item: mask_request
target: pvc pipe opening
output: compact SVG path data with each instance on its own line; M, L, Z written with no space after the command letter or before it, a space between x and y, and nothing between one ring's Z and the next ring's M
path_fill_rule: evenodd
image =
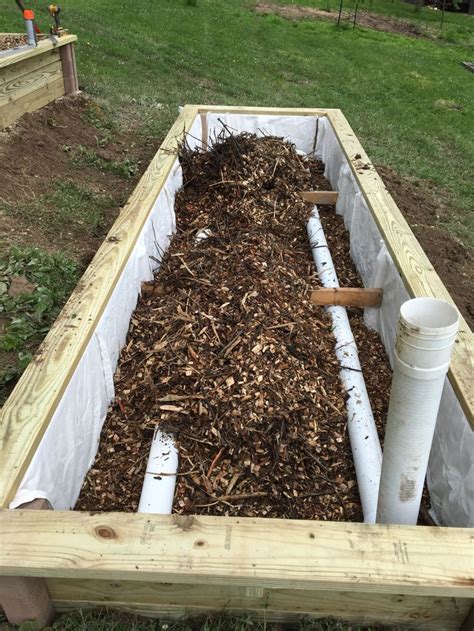
M433 335L437 336L444 333L452 333L453 330L457 331L459 320L459 313L455 306L443 300L426 297L422 297L406 301L401 307L400 312L401 317L407 325L415 329L419 329L419 333L425 335Z

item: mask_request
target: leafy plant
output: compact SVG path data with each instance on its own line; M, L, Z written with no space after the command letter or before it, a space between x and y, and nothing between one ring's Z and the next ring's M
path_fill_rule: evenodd
M49 329L74 286L77 279L77 269L75 263L59 252L50 254L37 248L26 248L12 247L7 257L0 259L0 317L3 324L3 330L0 342L0 352L8 354L8 358L0 370L0 398L4 399L7 385L21 374L31 359L32 353ZM25 281L25 290L12 292L12 282L16 277Z

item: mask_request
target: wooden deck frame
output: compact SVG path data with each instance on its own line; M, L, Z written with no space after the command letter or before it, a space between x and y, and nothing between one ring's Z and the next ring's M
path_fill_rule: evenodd
M460 629L474 601L474 583L472 568L472 531L465 529L375 526L303 521L140 515L13 511L0 511L0 576L44 577L54 604L59 610L82 606L106 605L149 614L165 613L171 615L222 608L234 611L254 611L266 619L287 619L303 614L340 617L358 622L389 623L428 629ZM186 105L41 347L38 358L28 367L3 409L0 430L2 450L2 474L0 478L0 506L8 507L117 283L153 205L175 161L177 143L198 116L205 116L207 112L326 116L337 135L369 207L411 295L429 295L452 300L339 110L303 110ZM469 421L473 423L473 389L470 379L472 356L472 333L463 319L449 376Z
M6 56L0 56L0 130L13 123L26 112L31 112L66 94L72 94L78 90L77 72L74 53L74 44L78 37L74 35L64 35L53 42L50 38L39 41L36 47L23 48Z

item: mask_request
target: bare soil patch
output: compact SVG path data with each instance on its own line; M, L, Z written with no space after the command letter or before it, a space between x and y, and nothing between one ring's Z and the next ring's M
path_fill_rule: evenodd
M361 9L357 14L357 25L380 31L405 35L414 37L431 38L430 31L426 28L410 22L370 12ZM338 17L338 12L329 12L318 8L295 5L277 5L270 3L264 3L258 2L255 7L255 12L263 14L274 14L290 20L321 20L337 21ZM342 18L344 20L352 19L353 14L343 11Z
M63 250L83 267L87 265L158 147L159 140L146 141L142 139L138 142L133 130L116 130L111 134L89 122L90 108L97 109L96 103L81 95L73 97L64 97L34 113L24 115L16 124L0 133L0 248L0 255L11 245L33 245L49 250ZM82 186L100 196L106 196L112 200L100 224L92 231L85 226L70 224L58 229L54 235L44 230L32 217L24 218L7 211L33 203L48 204L44 196L59 182ZM93 164L75 164L72 157L78 148L88 150L105 162L129 160L138 166L137 172L129 178L100 168Z
M435 196L435 192L428 182L402 177L391 169L381 166L376 167L382 177L387 188L407 220L420 243L470 327L474 329L474 255L473 251L454 238L442 225L443 218L447 218L451 211L449 206L439 196Z

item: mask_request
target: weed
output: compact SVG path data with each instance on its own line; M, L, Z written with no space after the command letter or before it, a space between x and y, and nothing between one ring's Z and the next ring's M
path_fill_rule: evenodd
M123 161L109 160L102 157L94 150L82 145L78 145L75 149L67 148L71 153L73 163L77 166L86 166L97 169L103 172L110 172L125 179L133 178L137 174L139 167L139 162L126 157Z
M51 254L36 248L25 248L13 247L5 258L0 258L0 316L2 323L2 336L0 340L0 352L9 354L3 360L0 369L0 400L4 398L8 383L19 376L31 359L31 349L39 343L49 329L75 284L77 280L77 266L63 254L59 252ZM25 290L11 291L14 278L24 280Z

